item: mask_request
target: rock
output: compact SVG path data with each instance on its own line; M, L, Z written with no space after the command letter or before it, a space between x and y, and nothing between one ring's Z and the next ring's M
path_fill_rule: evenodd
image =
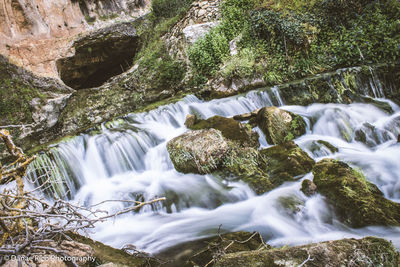
M134 28L133 23L126 22L112 25L108 27L92 32L87 35L82 37L74 42L73 47L75 51L74 55L66 58L62 58L56 61L58 71L62 80L69 86L75 89L89 88L99 86L112 77L123 72L131 66L138 44L139 39Z
M230 55L233 56L238 54L237 44L242 38L242 34L240 34L240 35L236 37L232 40L229 43Z
M259 233L255 232L254 233L244 232L236 232L232 233L227 233L212 237L183 243L167 249L158 254L156 257L172 261L165 267L172 266L170 267L179 266L205 266L212 260L215 255L219 255L223 250L223 253L231 253L243 251L249 251L256 250L262 247L268 247L263 241Z
M200 120L190 127L191 130L208 129L212 128L215 129L220 130L223 136L228 139L237 142L243 146L251 146L258 147L259 145L258 139L259 137L258 133L252 131L251 127L247 124L243 124L237 121L232 118L226 118L218 115L210 118L206 120Z
M170 157L177 171L184 173L196 173L203 174L211 172L219 167L228 150L228 143L219 130L211 129L207 129L205 130L196 130L187 132L175 138L168 142L167 147Z
M392 139L391 134L390 132L384 129L380 129L371 124L367 122L365 122L356 130L355 131L355 135L354 139L357 141L361 142L370 147L373 147L387 141Z
M196 115L190 114L189 113L186 117L186 119L184 125L188 128L190 128L196 123L197 119Z
M317 187L314 183L313 181L306 179L302 181L301 189L300 190L307 196L311 196L315 194L317 189Z
M242 121L246 121L252 118L253 117L252 113L243 113L245 114L236 115L232 118L235 120Z
M330 150L332 152L330 153L335 153L339 151L337 147L334 146L328 142L323 140L317 140L317 144L318 143L324 146Z
M221 257L214 266L216 267L231 266L251 267L256 266L324 266L328 267L345 266L398 266L398 259L399 255L391 243L383 239L372 237L367 237L362 239L345 239L339 240L286 248L279 248L268 250L262 250L245 252L231 253L226 254Z
M185 27L182 31L184 35L185 39L188 44L192 44L194 43L208 33L212 28L216 27L219 23L220 22L208 22L206 23L196 24Z
M400 133L397 137L397 143L400 143Z
M96 265L107 264L111 264L111 266L130 266L134 267L145 266L152 266L156 265L156 259L152 258L148 256L138 256L132 255L123 250L114 248L106 245L102 243L80 235L72 233L69 233L69 236L75 241L88 246L92 248L94 256L96 260Z
M265 135L268 143L273 144L278 144L289 141L295 138L304 134L306 130L306 125L304 121L300 116L288 111L283 110L276 107L265 107L260 110L257 115L257 124L262 131Z
M260 151L260 156L261 160L260 167L262 169L267 173L269 178L271 182L275 187L280 185L286 181L293 181L306 174L310 172L315 163L315 161L305 152L292 141L285 143L268 148Z
M224 158L223 163L220 171L216 173L225 178L229 178L233 177L247 183L250 188L254 190L256 194L260 195L273 189L274 187L270 180L268 175L261 164L260 155L258 150L254 148L250 147L235 147L228 152Z
M325 196L328 201L335 209L336 213L342 222L356 228L375 225L391 225L400 226L400 204L391 201L385 198L380 190L372 183L366 180L362 173L353 169L345 163L331 159L324 159L316 164L313 169L314 179L318 192Z

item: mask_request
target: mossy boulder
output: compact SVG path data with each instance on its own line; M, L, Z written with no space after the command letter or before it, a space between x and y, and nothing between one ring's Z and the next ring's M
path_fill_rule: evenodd
M285 143L268 148L260 151L260 168L266 172L271 182L275 187L280 185L286 181L293 181L297 178L310 172L312 169L315 162L311 157L292 141Z
M80 235L75 233L70 233L68 234L74 241L90 246L94 252L93 256L95 259L94 266L102 264L112 263L115 266L129 266L136 267L152 266L157 264L157 260L146 255L132 255L123 250L114 248L106 245L102 243Z
M374 225L396 226L400 226L400 204L391 201L385 198L380 190L372 183L366 180L362 173L353 169L345 163L331 159L324 159L316 164L313 169L314 179L318 192L325 196L328 201L335 209L341 221L355 228Z
M285 142L290 141L299 136L303 135L306 131L306 124L302 117L291 112L280 109L276 107L264 107L258 112L257 117L257 123L258 127L262 130L266 137L267 142L271 144L280 144Z
M175 138L168 142L167 147L171 159L177 171L184 173L195 173L204 174L209 173L216 169L221 165L222 161L229 149L228 143L219 130L211 129L207 129L205 130L199 130L189 131Z
M260 234L256 232L252 233L246 232L235 232L233 233L227 233L212 237L183 243L167 249L158 254L156 257L171 261L166 266L205 266L215 257L216 257L222 253L231 253L243 251L250 251L259 249L263 247L268 247L264 243Z
M314 267L324 266L328 267L341 266L398 266L399 255L391 243L383 239L372 237L367 237L362 239L345 239L334 241L330 241L300 246L286 248L230 253L223 255L214 266L218 267L231 266L251 267L256 266L281 267L286 266L316 266Z
M221 131L222 135L226 138L239 143L244 146L252 146L257 147L259 146L258 137L259 137L258 133L252 131L252 127L247 124L244 124L239 122L232 118L228 118L216 115L206 120L199 120L189 128L193 130L205 129L209 129L213 128Z
M231 177L241 180L245 182L254 190L256 194L260 195L273 189L274 187L270 180L268 175L262 168L261 162L263 162L260 157L259 151L257 149L250 147L245 148L241 147L237 147L230 150L225 156L220 170L216 173L225 178L228 179Z

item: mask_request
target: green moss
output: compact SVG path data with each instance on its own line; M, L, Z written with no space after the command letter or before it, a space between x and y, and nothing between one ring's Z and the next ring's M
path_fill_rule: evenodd
M337 147L334 146L328 142L323 140L319 140L316 142L326 147L333 153L335 153L339 151Z
M326 159L317 163L313 169L314 178L314 182L317 186L317 191L325 196L328 200L335 208L337 214L342 221L354 227L362 227L372 225L400 225L400 204L385 199L381 191L373 184L367 181L360 171L354 170L344 163L330 159Z
M269 178L267 174L260 166L260 156L257 150L253 148L240 148L233 145L230 150L224 158L221 169L216 173L225 178L228 178L232 176L247 183L256 193L260 195L273 189L274 187Z
M372 237L367 237L359 240L353 239L346 239L310 244L302 246L278 248L258 251L253 251L225 254L216 264L217 267L238 265L246 267L249 266L269 266L273 267L278 266L299 266L307 261L306 266L335 266L339 263L344 266L398 266L399 255L391 243L383 239Z
M261 159L262 159L261 163L262 169L266 170L270 180L274 186L278 186L287 181L292 181L301 176L311 171L312 168L315 163L313 159L310 158L306 152L305 152L293 142L287 142L280 145L277 145L260 151Z
M94 249L94 256L96 260L93 264L88 266L95 266L107 263L113 263L119 266L130 266L134 267L145 266L152 264L156 264L156 260L150 257L139 257L131 255L126 252L122 250L116 249L98 242L86 237L73 233L67 234L75 241L88 245Z

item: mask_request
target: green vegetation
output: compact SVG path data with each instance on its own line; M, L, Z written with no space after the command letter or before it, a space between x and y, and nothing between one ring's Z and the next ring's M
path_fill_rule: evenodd
M342 67L383 62L395 62L399 60L400 52L400 2L395 0L375 1L347 0L340 1L328 0L324 1L320 0L309 1L301 0L263 0L225 0L222 4L222 20L219 26L210 31L205 37L199 40L190 48L188 52L191 63L200 81L218 75L226 78L260 76L269 84L275 84ZM229 42L239 36L237 43L238 55L229 55Z
M329 203L333 205L338 216L341 220L353 227L362 227L374 225L391 225L396 226L400 225L400 204L391 201L385 198L376 185L367 181L361 172L353 169L345 163L331 159L324 159L316 164L313 169L314 178L314 182L317 187L317 191L326 197Z
M160 20L164 18L171 18L185 13L187 9L193 1L194 0L153 0L151 4L152 11L152 15L153 15L155 19Z
M10 64L0 60L0 124L11 124L32 123L32 107L29 105L33 98L45 99L46 95L30 84L20 79L14 78L9 72L10 68Z
M148 24L140 25L137 30L140 37L142 48L135 57L134 62L138 67L134 77L138 86L146 88L147 87L162 90L179 87L180 83L185 76L186 68L185 63L176 60L170 57L164 42L161 37L170 31L170 30L185 14L193 0L154 0L151 6L152 10Z

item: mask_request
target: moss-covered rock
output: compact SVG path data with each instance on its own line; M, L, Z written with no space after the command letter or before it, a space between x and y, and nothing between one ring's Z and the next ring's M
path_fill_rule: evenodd
M158 254L156 257L172 261L170 263L164 266L206 266L213 258L221 256L226 253L233 253L243 251L250 251L259 249L263 247L268 247L263 241L259 233L239 232L232 233L227 233L212 237L199 240L186 242L167 249Z
M295 138L304 134L306 130L306 125L304 121L300 116L288 111L283 110L276 107L264 107L258 112L257 117L257 124L262 131L265 135L268 143L273 144L280 144L289 141L293 140Z
M343 222L353 227L361 227L373 225L400 225L400 204L391 201L386 199L376 185L366 180L362 173L353 169L345 163L331 159L324 159L316 164L313 169L314 181L317 187L317 191L326 197L328 201L335 209L336 213Z
M205 130L196 130L187 132L175 138L168 142L167 147L170 157L177 171L184 173L196 173L203 174L211 172L219 167L229 148L227 141L222 135L219 130L211 129Z
M214 128L221 131L222 135L226 138L239 143L244 146L252 146L259 147L258 138L258 133L252 131L251 126L239 122L232 118L228 118L216 115L206 120L201 120L197 121L194 125L189 128L193 130L206 129Z
M293 181L300 176L304 175L311 171L315 161L305 152L292 141L285 143L268 148L260 151L260 160L261 158L260 168L266 172L271 182L275 187L280 185L286 181Z
M225 178L235 177L233 178L241 180L247 183L255 192L255 193L260 195L273 189L274 187L270 180L268 175L261 166L259 162L263 162L260 157L259 151L253 148L249 147L245 148L241 147L237 147L235 148L231 148L224 158L220 171L216 173Z
M123 250L114 248L106 245L102 243L80 235L73 233L68 234L73 240L86 245L90 246L94 251L93 257L95 258L95 263L93 263L93 267L101 264L112 263L118 266L130 266L134 267L155 266L157 265L157 261L149 256L135 256L130 254Z
M307 245L287 248L254 251L242 252L226 254L219 259L215 265L216 267L229 266L240 266L244 267L263 266L273 267L296 266L313 266L317 267L322 266L330 267L339 266L398 266L399 255L391 243L383 239L372 237L368 237L361 239L345 239L334 241L330 241Z

